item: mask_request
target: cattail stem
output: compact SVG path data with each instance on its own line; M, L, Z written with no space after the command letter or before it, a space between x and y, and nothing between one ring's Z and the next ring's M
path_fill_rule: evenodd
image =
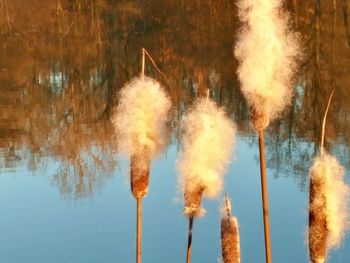
M325 113L323 119L322 126L321 139L320 154L322 157L323 153L324 145L325 131L327 115L329 110L330 104L334 93L334 89L333 89L329 98L328 101Z
M136 197L137 207L137 228L136 245L136 263L141 263L141 248L142 230L142 197L138 197L137 199Z
M225 198L226 212L228 217L231 217L230 202L229 198L228 193L225 193Z
M147 56L156 70L165 78L167 78L165 74L158 68L155 62L151 56L145 48L142 48L142 64L141 62L142 66L141 73L141 78L144 79L145 73L145 57L147 54Z
M193 217L189 217L189 224L188 241L187 252L186 263L190 263L191 261L191 255L192 239L192 235L193 223L194 219Z
M141 79L144 79L145 73L145 50L146 49L142 48L142 59L141 66L142 64L141 75Z
M260 164L261 178L261 180L262 200L263 210L264 228L265 246L265 251L266 261L267 263L271 263L272 261L271 257L270 238L269 212L268 205L268 191L267 187L266 170L266 162L265 158L264 141L264 132L265 131L262 130L258 131L259 143Z

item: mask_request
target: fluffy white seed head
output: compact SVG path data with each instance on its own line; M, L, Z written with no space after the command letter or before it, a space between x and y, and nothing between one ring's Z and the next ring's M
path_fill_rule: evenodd
M349 211L348 207L349 203L350 191L349 186L344 181L344 169L334 157L326 153L318 157L316 157L310 173L314 180L319 182L318 184L323 188L318 191L324 191L324 195L316 195L320 198L324 198L325 204L326 223L328 232L327 239L327 248L337 248L340 244L346 232L349 228ZM315 199L310 205L310 210L314 207L318 207L318 203L324 201Z
M223 177L226 166L229 164L235 143L235 127L232 121L226 116L225 112L209 99L202 98L197 101L182 122L183 133L182 142L183 147L177 162L177 168L179 172L179 186L181 191L187 196L191 196L191 193L197 192L206 197L216 197L220 192L223 185Z
M296 58L299 52L299 46L296 35L289 30L288 25L288 14L282 9L282 0L238 0L239 17L243 25L238 38L235 48L235 55L239 61L238 76L241 83L241 88L243 93L247 100L250 107L258 117L260 122L256 128L265 128L269 122L276 118L291 101L292 93L292 79L296 66Z
M143 79L139 78L135 78L125 85L121 90L119 103L112 121L117 133L119 146L122 152L128 155L139 155L143 152L147 152L147 156L151 159L161 152L166 144L166 123L171 104L170 100L158 82L151 78L146 77Z

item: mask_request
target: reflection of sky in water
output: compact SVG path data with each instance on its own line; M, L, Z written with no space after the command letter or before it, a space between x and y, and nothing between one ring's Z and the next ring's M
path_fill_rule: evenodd
M70 81L69 76L67 76L64 72L60 71L55 72L53 71L49 71L48 73L42 74L38 74L38 84L44 86L48 86L50 87L52 92L56 94L60 94L66 88L67 88ZM89 87L96 86L100 85L102 81L101 74L97 68L93 68L89 73L88 82Z
M0 177L0 253L2 262L20 263L73 262L134 262L135 216L135 202L132 197L127 179L127 162L123 159L120 169L93 198L75 201L63 199L55 185L49 183L57 169L56 163L49 164L44 176L34 176L24 168L18 168L15 173L4 172ZM143 203L143 262L183 262L185 258L185 250L187 239L187 219L182 214L182 197L177 191L177 175L175 169L176 147L172 146L161 159L153 163L150 184L150 191ZM257 147L251 147L245 142L239 139L236 154L236 161L230 166L226 179L226 189L232 198L233 214L238 216L241 236L242 262L263 262L264 258L263 232L261 211L259 167L255 159L258 153ZM273 180L273 170L268 170L269 178L270 212L273 258L274 262L308 262L305 240L305 231L307 223L307 214L308 193L300 191L292 177L281 177ZM218 200L205 200L203 205L207 211L206 216L194 222L193 262L216 262L220 255L220 237ZM350 239L347 237L342 247L331 254L330 262L347 262L346 258L350 258Z
M59 94L61 93L63 89L67 87L69 81L66 75L61 72L56 72L50 71L47 75L43 74L39 74L38 79L38 84L44 86L49 85L54 93Z
M305 89L305 83L300 83L299 81L295 87L294 91L295 109L299 111L302 107L302 102L304 97Z

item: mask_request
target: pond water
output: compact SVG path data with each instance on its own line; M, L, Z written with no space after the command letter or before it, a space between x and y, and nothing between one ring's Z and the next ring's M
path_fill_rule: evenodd
M183 213L182 195L178 191L175 163L180 145L179 121L193 101L210 89L210 96L222 106L236 123L238 131L235 158L227 170L223 194L217 199L203 201L207 214L194 222L192 262L219 262L221 256L220 239L220 206L224 192L228 192L233 202L233 214L238 218L240 230L242 262L264 262L264 246L257 136L251 126L245 101L240 91L236 73L237 63L232 54L238 25L236 8L233 1L222 0L214 1L149 0L145 1L73 0L51 0L47 1L3 0L0 4L0 231L0 261L8 263L55 262L63 263L90 262L135 262L136 203L131 194L128 179L129 160L118 154L117 136L111 124L114 108L118 103L118 93L125 83L140 72L141 48L145 46L167 78L162 77L151 65L146 65L146 73L160 81L170 95L173 105L169 126L170 139L165 153L152 163L149 193L143 202L143 262L185 262L188 222ZM346 181L350 183L349 131L350 127L350 77L350 32L348 26L348 14L350 7L349 1L338 1L336 7L329 1L286 1L286 8L290 9L292 27L299 32L304 49L304 57L295 82L295 95L291 105L281 118L270 125L266 133L266 145L272 252L274 262L309 263L306 233L308 223L309 171L313 159L318 152L322 121L327 99L333 88L335 93L328 117L326 136L326 149L337 157L346 170ZM350 235L346 235L341 247L330 252L328 262L346 263L350 258Z

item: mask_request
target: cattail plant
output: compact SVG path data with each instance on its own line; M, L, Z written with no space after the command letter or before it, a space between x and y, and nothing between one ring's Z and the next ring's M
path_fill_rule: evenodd
M222 214L221 223L221 237L222 257L224 263L240 263L240 238L239 233L238 222L236 217L231 216L231 204L229 199L228 194L226 194L225 201L223 206L221 210Z
M292 80L296 66L296 58L298 54L298 42L295 34L290 31L288 27L288 15L283 9L283 0L238 0L238 7L239 17L242 23L242 27L239 34L238 40L235 46L235 55L239 62L238 73L238 77L241 83L241 89L248 103L250 110L252 124L258 133L259 143L262 197L264 225L265 247L266 262L271 262L270 237L268 207L268 195L266 177L266 169L264 147L264 131L270 122L278 117L285 107L290 103L292 95Z
M112 121L116 129L118 136L118 142L121 150L128 156L130 156L130 179L131 191L137 202L137 220L136 255L136 262L141 262L142 206L142 199L148 192L150 169L151 160L161 153L166 144L166 123L171 104L170 100L165 92L157 81L144 75L146 53L155 67L154 62L145 49L142 49L142 71L141 76L133 79L122 88L119 103Z
M329 109L330 103L333 93L331 93L323 120L320 151L320 155L316 157L310 171L309 213L309 225L308 234L309 254L311 262L316 263L322 263L326 261L327 253L330 248L337 248L340 244L346 231L349 227L348 222L349 211L348 210L348 202L350 195L350 190L344 181L344 169L339 163L336 158L325 152L324 145L324 137L327 113Z
M177 167L180 174L179 179L179 185L180 189L184 194L184 214L189 218L189 230L186 262L190 262L191 256L192 234L193 221L195 217L201 216L206 212L201 206L202 197L207 197L212 198L217 196L221 191L223 184L223 178L225 167L229 164L235 141L235 127L231 120L227 117L223 109L219 108L212 100L207 97L198 99L183 120L182 125L183 132L182 141L183 148L181 152L177 163Z

